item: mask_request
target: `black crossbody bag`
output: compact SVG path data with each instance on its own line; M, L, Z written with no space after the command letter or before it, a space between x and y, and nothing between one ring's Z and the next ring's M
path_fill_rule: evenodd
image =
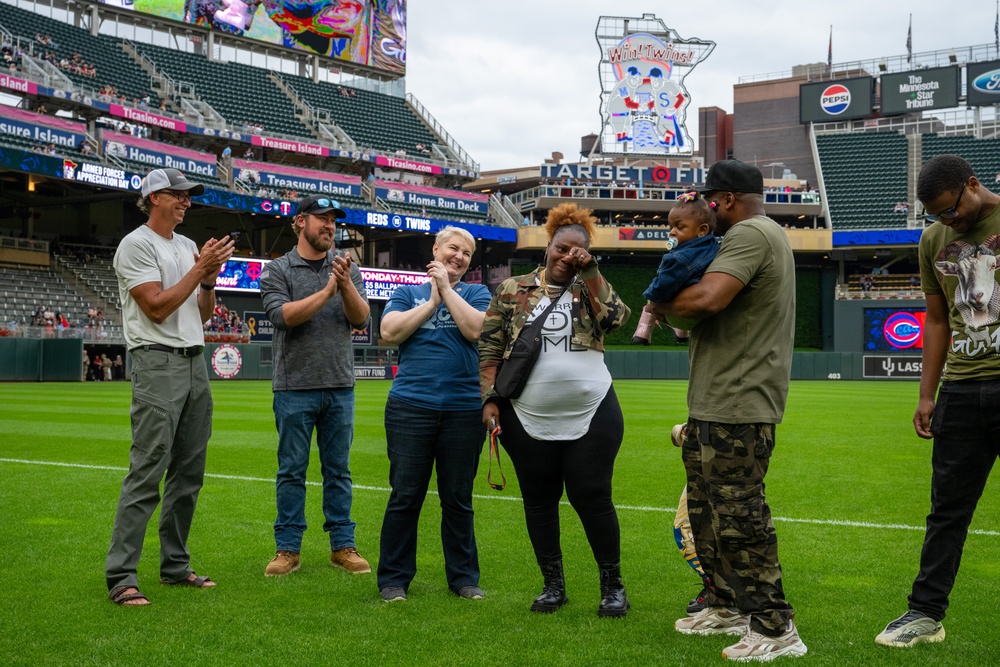
M494 390L499 396L510 399L517 399L522 392L528 377L541 351L542 346L543 324L549 314L562 297L561 293L532 323L522 328L520 334L514 342L510 355L499 364L494 383Z

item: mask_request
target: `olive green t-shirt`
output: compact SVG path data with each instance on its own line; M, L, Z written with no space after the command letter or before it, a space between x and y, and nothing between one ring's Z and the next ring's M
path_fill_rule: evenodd
M787 236L777 223L764 216L754 216L733 226L724 236L718 254L705 273L725 273L738 279L744 286L724 310L701 321L692 331L690 345L691 370L688 393L688 411L692 419L737 424L778 423L782 420L790 378L795 322L795 276L793 256Z
M929 226L922 233L919 245L919 261L922 291L926 294L944 294L948 304L951 337L942 378L947 381L996 379L1000 374L1000 294L995 275L998 261L996 255L1000 242L1000 204L987 217L977 223L971 231L961 234L937 222Z

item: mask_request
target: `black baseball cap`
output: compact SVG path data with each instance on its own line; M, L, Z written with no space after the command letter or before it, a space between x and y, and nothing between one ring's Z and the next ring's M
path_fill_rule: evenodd
M347 217L347 213L341 207L338 201L332 199L325 195L314 194L305 198L300 201L296 210L295 215L299 215L312 214L316 215L325 213L334 210L336 219L342 219Z
M749 193L763 194L763 175L757 167L737 160L723 160L715 163L709 169L704 185L698 189L698 193L717 192Z

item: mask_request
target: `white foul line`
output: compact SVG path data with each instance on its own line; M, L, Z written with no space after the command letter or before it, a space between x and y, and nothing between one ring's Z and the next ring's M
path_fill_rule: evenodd
M771 517L776 521L782 522L862 528L924 531L926 527L903 524L885 524L870 522L861 522L845 520L804 519L781 517ZM111 466L5 458L0 458L0 463L8 463L76 468L122 472L127 472L128 468ZM240 481L274 483L275 479L245 476L205 473L206 478ZM677 508L644 506L616 505L616 509L645 512L675 513ZM474 498L489 500L522 501L521 497L494 495L473 494ZM353 484L352 489L390 493L391 488ZM977 529L970 529L968 534L991 536L1000 536L1000 531ZM322 483L307 481L307 485L322 487ZM562 501L562 505L569 505L567 501ZM432 489L427 492L437 495Z

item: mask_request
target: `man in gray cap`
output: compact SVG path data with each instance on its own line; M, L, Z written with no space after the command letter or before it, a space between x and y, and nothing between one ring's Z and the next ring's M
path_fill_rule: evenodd
M202 194L205 186L190 182L177 169L155 169L143 180L138 207L150 217L146 223L123 238L112 262L117 275L126 343L132 359L133 393L131 409L132 441L129 470L123 482L106 563L106 576L110 599L119 605L147 605L149 600L138 588L137 568L148 522L159 501L159 482L165 478L159 526L161 583L202 588L216 585L207 577L198 577L190 567L190 556L186 544L204 474L207 444L211 433L212 400L203 353L203 322L210 318L214 304L214 286L221 267L232 255L234 244L228 237L208 240L200 251L193 241L173 231L182 222L194 196Z
M795 321L795 280L793 256L788 239L780 226L764 214L762 174L756 167L732 159L712 164L701 192L717 216L716 234L724 235L718 253L699 283L682 290L672 302L654 305L654 311L673 325L692 329L689 352L691 364L688 397L689 417L681 448L687 476L688 507L696 551L711 587L706 593L707 608L675 622L676 631L686 634L742 634L742 639L722 652L727 659L743 661L802 655L808 650L795 629L793 610L784 597L775 530L764 494L764 479L774 444L775 425L782 420L790 377Z
M265 576L283 576L299 570L303 534L307 527L305 516L306 476L312 436L316 431L323 481L324 530L330 534L331 565L355 574L370 573L369 563L356 552L355 523L351 520L352 482L348 463L354 428L354 384L352 327L362 328L368 320L370 311L360 270L346 253L340 257L333 248L336 221L347 216L337 201L323 195L311 195L300 202L291 225L298 238L296 248L265 266L260 279L262 303L274 327L273 352L273 405L279 438L276 489L277 517L274 526L277 554L265 568Z

